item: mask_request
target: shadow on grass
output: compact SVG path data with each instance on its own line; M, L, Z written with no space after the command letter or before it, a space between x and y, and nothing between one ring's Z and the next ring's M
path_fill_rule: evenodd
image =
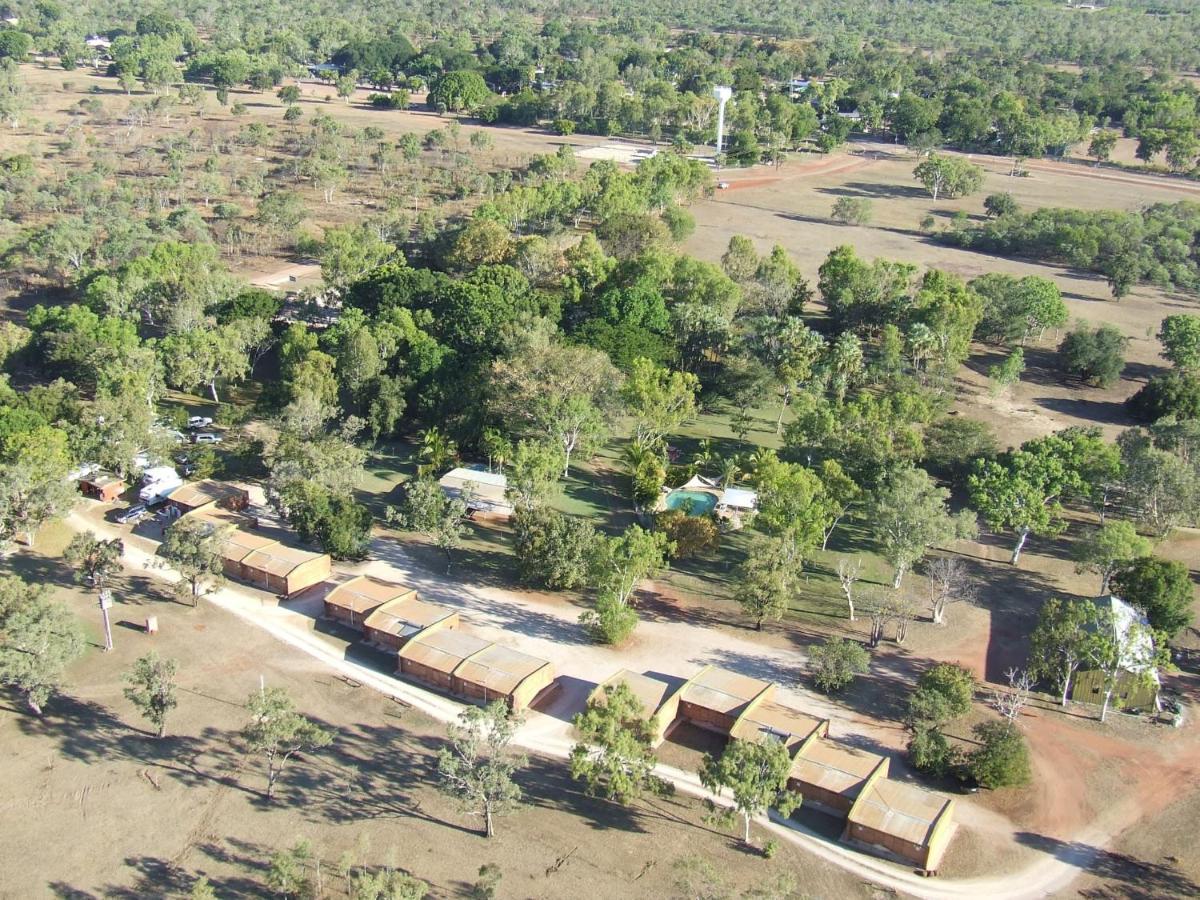
M1045 835L1027 832L1017 832L1016 839L1019 843L1052 856L1059 860L1079 867L1095 877L1117 882L1115 886L1098 888L1083 892L1083 896L1091 898L1125 898L1129 900L1158 900L1169 897L1200 897L1200 885L1171 865L1160 863L1148 863L1130 855L1107 850L1077 841L1064 841Z

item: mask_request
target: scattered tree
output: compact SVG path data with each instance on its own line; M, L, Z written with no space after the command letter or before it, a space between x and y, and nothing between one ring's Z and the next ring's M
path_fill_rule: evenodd
M750 828L751 819L774 806L783 816L789 816L800 804L801 796L787 788L791 766L791 759L783 743L775 740L747 741L733 739L719 758L707 756L699 772L701 783L720 797L728 789L734 805L722 818L740 814L743 822L742 842L751 845Z
M161 738L165 735L167 718L178 703L175 680L178 664L174 659L161 659L154 651L136 660L133 666L126 674L127 685L123 694L157 730L156 737Z
M525 757L511 753L509 746L519 722L511 713L503 701L495 701L484 707L467 707L460 715L457 723L449 728L449 744L440 751L438 763L441 790L458 800L467 811L482 818L484 835L491 838L495 833L495 818L510 811L520 804L522 793L513 776L526 765Z
M1113 575L1139 557L1147 557L1151 549L1151 541L1140 536L1132 524L1122 521L1110 521L1092 532L1074 547L1077 573L1094 572L1100 576L1099 594L1103 595L1109 593L1110 581Z
M647 792L660 796L671 791L671 785L653 773L657 762L653 751L651 723L640 701L626 684L605 685L602 695L589 699L586 710L575 717L573 723L582 740L571 749L570 764L572 778L585 781L589 795L598 796L624 804L629 804Z
M925 471L911 466L894 470L873 498L867 518L872 522L886 558L895 568L893 587L898 588L906 572L924 557L930 548L961 539L974 538L976 531L974 516L969 510L955 515L948 510L949 491L936 485Z
M65 605L48 599L44 586L28 584L15 576L0 576L0 682L18 692L34 715L42 715L43 706L60 688L66 667L84 652L85 638L77 620Z
M329 745L333 739L333 733L317 725L295 710L293 702L284 689L278 688L265 688L251 694L246 703L251 719L241 731L249 752L264 756L267 768L267 801L272 802L277 780L288 762L297 754L312 753Z
M168 527L159 552L165 564L176 570L182 576L175 588L180 597L189 599L192 606L197 606L200 598L216 589L224 582L222 549L232 529L228 527L217 527L210 523L189 517L183 517L176 520Z

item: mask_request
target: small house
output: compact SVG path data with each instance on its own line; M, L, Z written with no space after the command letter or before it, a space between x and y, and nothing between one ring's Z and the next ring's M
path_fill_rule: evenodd
M916 866L925 873L935 873L954 832L953 800L913 785L884 778L877 778L862 791L849 812L842 840Z
M79 479L78 484L79 490L83 495L104 503L114 502L127 488L126 483L115 475L98 471Z
M238 486L213 480L204 480L181 485L167 494L166 498L169 505L180 515L219 508L239 512L249 506L250 499L249 494L245 489Z
M795 756L787 785L802 795L805 803L828 813L839 816L847 815L860 795L872 783L887 776L889 769L889 758L860 749L814 737L803 744Z
M453 692L452 679L454 672L466 659L488 646L490 642L464 631L453 629L441 629L426 633L419 633L407 641L398 651L398 671L406 678L420 682L448 693Z
M327 593L323 602L325 617L359 631L363 630L365 619L378 608L388 602L403 597L415 597L416 592L411 588L365 575L361 575L340 582Z
M501 473L495 473L480 469L460 467L454 469L442 476L439 483L443 491L451 498L466 497L468 509L476 513L507 519L513 512L512 504L506 499L507 477Z
M383 650L397 652L414 637L439 630L457 628L459 621L459 612L419 600L415 591L410 591L380 605L368 615L363 623L363 629L367 642Z
M706 666L683 686L679 701L679 715L696 726L729 735L738 719L751 705L767 701L774 695L774 684L711 666Z
M606 688L622 684L628 688L641 704L648 725L652 746L657 746L663 741L678 715L680 696L684 682L677 681L673 684L663 679L622 669L599 685L588 696L589 703L603 701L606 695Z
M467 658L454 670L452 680L452 693L485 703L503 700L514 713L529 707L539 695L554 683L554 668L549 662L500 644L490 644Z

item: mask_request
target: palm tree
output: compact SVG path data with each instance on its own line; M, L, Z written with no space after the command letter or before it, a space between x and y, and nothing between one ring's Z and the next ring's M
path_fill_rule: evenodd
M727 488L733 483L737 482L743 473L741 466L742 459L737 454L733 454L720 461L720 483L723 488Z
M693 455L692 464L698 471L706 470L714 464L718 462L718 456L712 445L712 440L705 438L698 441L697 450Z
M438 427L433 426L418 433L420 443L418 455L426 461L425 470L437 474L450 462L457 458L457 447L454 441L442 433Z

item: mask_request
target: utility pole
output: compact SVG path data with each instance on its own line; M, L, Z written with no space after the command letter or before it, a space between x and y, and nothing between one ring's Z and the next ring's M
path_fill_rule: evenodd
M109 611L113 604L112 592L107 589L101 589L99 596L99 604L102 616L105 641L104 652L108 652L113 649L113 645L110 616Z

